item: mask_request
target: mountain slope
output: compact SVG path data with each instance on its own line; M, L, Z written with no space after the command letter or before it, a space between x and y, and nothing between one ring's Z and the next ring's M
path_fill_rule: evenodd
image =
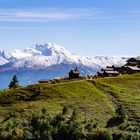
M36 84L18 88L15 90L8 90L0 91L0 104L4 106L5 105L10 105L11 107L10 109L7 107L3 108L3 112L1 116L5 117L8 109L10 110L21 110L25 109L23 114L27 115L31 114L31 112L35 113L39 113L42 107L47 107L47 109L51 114L55 114L61 110L63 106L67 105L70 109L77 108L81 113L85 115L89 118L94 119L98 122L98 124L102 126L106 126L109 119L115 116L115 107L121 104L124 108L126 112L128 117L126 122L128 122L128 127L134 126L135 127L139 127L140 121L140 82L140 74L135 74L133 75L124 75L112 78L101 78L94 80L86 80L68 81L63 83L53 84Z

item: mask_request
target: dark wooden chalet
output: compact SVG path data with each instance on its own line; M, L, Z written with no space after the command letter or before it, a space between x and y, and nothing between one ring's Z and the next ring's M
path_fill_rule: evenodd
M100 71L97 73L99 77L109 77L118 76L119 74L119 72L113 69L115 68L112 66L107 66L106 68L102 68L101 71Z
M119 74L119 72L115 71L100 71L99 73L98 71L98 76L101 77L112 77L120 75Z
M140 73L140 68L136 66L123 66L122 68L121 66L120 73L123 74L129 74Z
M113 66L115 65L112 66L114 71L118 71L119 72L121 68L120 66Z
M129 74L140 73L140 56L135 58L130 58L125 65L121 67L117 67L113 65L114 66L107 66L106 68L102 68L101 71L98 72L98 76L101 77L109 77L116 76L120 74Z
M99 71L98 73L97 71L97 76L100 77L104 77L104 71Z
M76 70L71 70L69 73L69 79L75 79L79 78L80 72L79 73L78 69L74 69Z
M126 66L136 66L140 67L140 56L139 56L135 58L129 58L131 59L127 60L127 62Z
M119 74L119 72L115 71L104 71L104 75L105 77L109 77L118 76Z

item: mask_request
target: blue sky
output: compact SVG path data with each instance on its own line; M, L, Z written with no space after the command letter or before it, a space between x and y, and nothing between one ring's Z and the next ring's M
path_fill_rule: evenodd
M9 50L16 49L20 49L29 47L34 44L43 44L47 42L53 42L61 45L73 52L79 54L91 56L102 55L140 55L140 0L68 0L4 0L0 0L0 48L4 48Z

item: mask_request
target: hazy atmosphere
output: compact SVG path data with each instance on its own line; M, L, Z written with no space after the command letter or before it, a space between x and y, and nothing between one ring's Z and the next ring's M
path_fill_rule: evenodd
M28 48L34 44L43 44L47 42L53 42L61 45L72 52L78 54L90 56L103 55L115 55L119 56L126 55L135 56L139 55L140 49L140 38L139 40L140 32L140 0L72 0L68 1L64 0L0 0L0 47L8 50Z

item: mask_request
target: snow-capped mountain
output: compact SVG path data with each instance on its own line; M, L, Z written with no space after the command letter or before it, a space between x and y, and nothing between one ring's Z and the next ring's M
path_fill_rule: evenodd
M93 57L87 57L73 54L61 46L53 43L47 43L49 44L39 45L33 45L32 47L22 50L15 50L11 52L6 51L1 49L0 52L0 62L1 68L0 66L0 71L12 71L17 70L15 71L26 70L44 70L52 66L65 65L78 66L81 70L82 68L86 69L87 68L89 73L89 69L93 69L96 70L106 66L107 65L122 65L126 63L127 58L123 57L105 57L101 56Z
M11 57L12 57L9 52L5 50L0 48L0 65L2 65L8 63Z
M14 58L10 52L4 49L0 48L0 65L3 65L10 62L13 62L17 59L15 58Z
M9 52L5 50L0 48L0 57L1 57L8 60L12 57L10 53Z
M10 52L3 49L0 49L0 83L0 89L3 89L8 87L9 82L14 74L16 74L17 75L20 82L19 84L22 85L26 85L34 83L41 79L53 79L54 77L63 76L68 76L68 72L72 69L76 68L77 67L80 71L82 73L89 74L93 74L97 72L100 68L105 67L108 65L115 65L120 66L125 64L127 59L129 58L125 57L103 57L105 56L88 57L84 56L76 55L70 52L61 46L51 43L47 43L49 44L39 45L33 45L32 47L21 50L14 50Z

